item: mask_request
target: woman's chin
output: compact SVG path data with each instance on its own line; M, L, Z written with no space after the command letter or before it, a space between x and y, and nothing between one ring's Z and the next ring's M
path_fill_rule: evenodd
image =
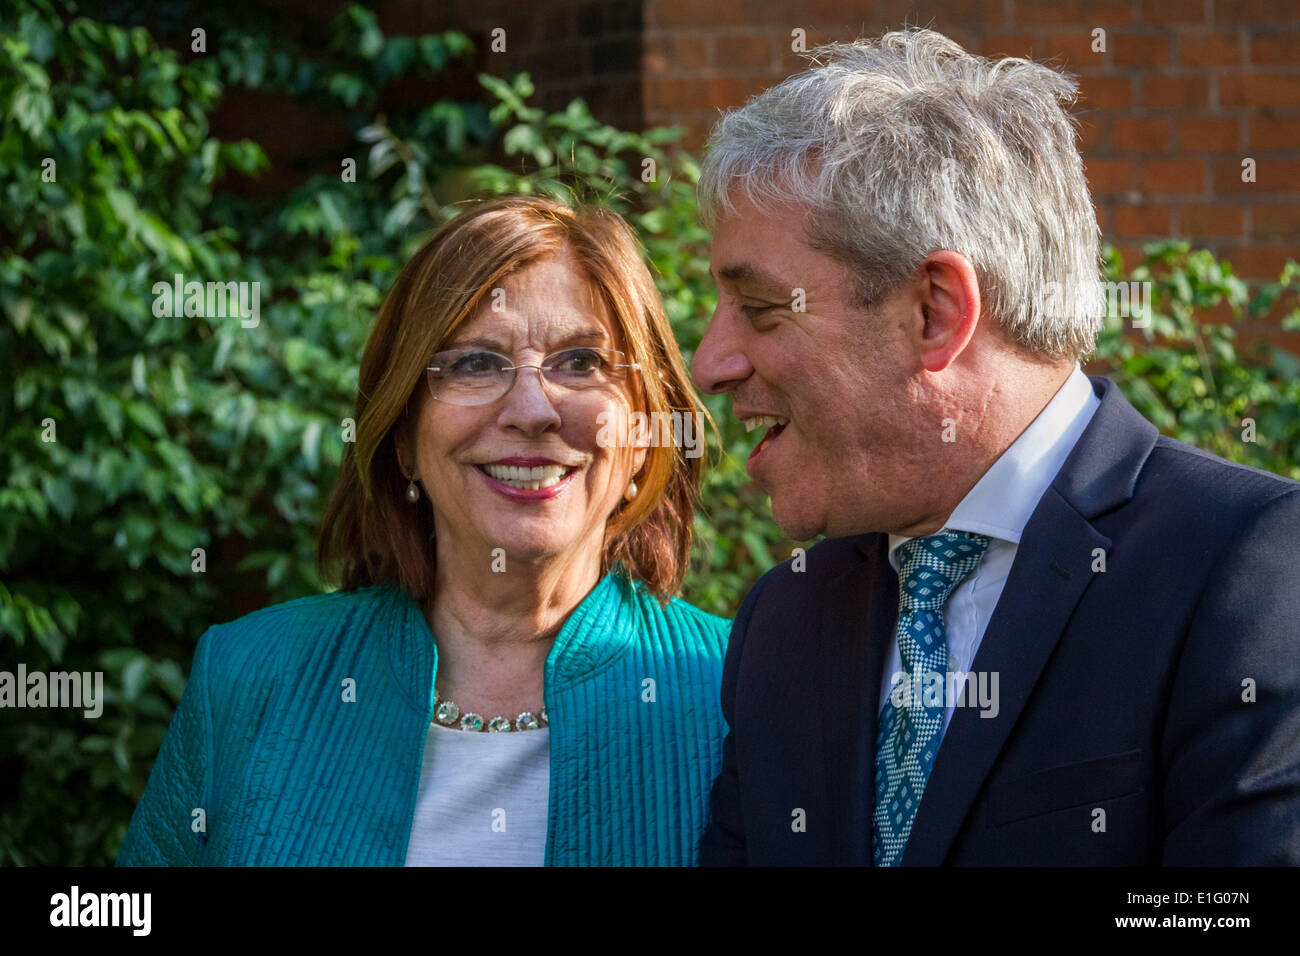
M508 534L495 537L490 547L493 571L500 573L514 564L536 564L559 559L566 555L572 555L580 549L580 539L573 536L559 536L548 534L529 534L526 528L516 528Z

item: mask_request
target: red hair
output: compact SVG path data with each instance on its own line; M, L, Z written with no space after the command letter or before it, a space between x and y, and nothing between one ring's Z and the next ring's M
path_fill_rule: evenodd
M321 577L349 589L373 585L396 585L422 604L433 597L435 576L434 517L428 500L408 504L394 440L423 382L428 360L476 310L483 296L510 275L532 263L568 250L608 309L623 347L642 369L638 398L644 412L691 414L697 423L712 422L693 389L634 232L618 214L600 207L572 208L542 197L506 197L478 203L439 229L404 266L382 306L362 357L356 412L356 441L347 447L339 479L322 522L318 555ZM703 456L691 457L673 442L654 442L637 477L637 498L610 516L602 556L603 571L619 565L664 600L680 591L690 555L693 516L703 471Z

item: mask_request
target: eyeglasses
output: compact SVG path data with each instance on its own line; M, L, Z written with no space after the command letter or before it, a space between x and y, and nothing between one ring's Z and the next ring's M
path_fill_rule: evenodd
M518 369L536 368L546 384L567 390L582 390L621 385L632 375L640 372L640 364L627 363L625 353L616 350L584 347L564 350L546 356L539 365L511 365L511 359L498 353L480 349L459 349L435 353L425 373L433 399L452 405L469 406L489 404L505 396L514 386Z

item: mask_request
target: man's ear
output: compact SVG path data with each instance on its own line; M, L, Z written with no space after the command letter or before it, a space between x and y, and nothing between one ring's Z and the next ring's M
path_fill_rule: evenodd
M947 368L968 345L981 317L981 301L978 281L972 265L962 254L949 250L936 250L925 259L920 268L920 284L919 301L921 316L918 326L917 348L923 365L928 371L939 372Z

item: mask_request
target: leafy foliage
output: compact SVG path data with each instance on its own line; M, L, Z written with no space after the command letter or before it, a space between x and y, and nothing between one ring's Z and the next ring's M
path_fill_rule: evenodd
M103 671L104 717L87 723L77 711L51 710L0 725L6 774L18 787L0 800L0 859L20 863L105 863L115 853L179 695L198 634L207 626L256 607L320 589L314 570L314 529L342 458L345 422L355 399L357 366L374 310L423 229L413 176L367 176L364 157L355 184L322 175L272 203L217 190L227 174L256 175L268 162L257 143L219 141L209 134L209 117L229 87L290 94L336 112L356 132L369 121L382 84L404 74L434 76L471 50L460 34L387 40L360 7L345 13L326 51L308 57L276 47L269 35L230 26L207 38L212 54L183 61L145 31L77 16L71 4L4 2L0 19L0 172L8 224L0 251L0 335L6 387L0 394L6 481L0 495L0 639L5 669ZM494 135L486 104L442 101L393 117L394 128L422 143L427 162L451 169ZM179 274L187 281L260 283L261 315L255 328L235 317L172 315L153 288Z
M205 627L267 604L317 591L313 533L340 463L360 355L376 308L406 257L470 195L530 192L608 204L628 217L641 237L688 362L715 304L704 233L695 216L696 161L674 146L677 130L628 133L599 123L579 99L553 115L529 105L530 79L481 76L482 95L383 108L391 84L418 78L435 94L452 88L472 47L461 34L387 37L366 8L349 7L315 47L286 44L270 22L209 19L208 53L182 57L144 29L80 16L71 2L0 0L0 180L7 220L0 234L0 412L5 480L0 492L0 669L103 671L104 716L89 723L76 711L52 710L0 719L0 780L17 782L0 796L0 861L21 864L104 864L116 853L180 692L196 639ZM1097 351L1140 410L1172 435L1235 459L1299 478L1296 359L1275 350L1246 361L1234 351L1232 327L1201 324L1196 315L1224 301L1245 315L1266 311L1293 278L1294 269L1252 297L1226 264L1172 243L1154 249L1131 278L1153 281L1157 314L1145 339L1109 324ZM751 443L724 398L705 397L721 428L697 526L699 549L684 597L728 616L758 575L792 551L742 467ZM355 182L339 171L314 175L288 195L261 198L230 186L267 169L268 157L253 141L223 142L210 135L209 118L229 90L289 97L339 119L355 144ZM261 320L167 314L154 288L179 274L189 280L260 283ZM1242 417L1257 419L1258 444L1241 442ZM1119 279L1123 265L1112 255L1108 273Z
M1257 319L1276 307L1289 292L1298 270L1295 262L1288 263L1279 280L1251 292L1227 262L1219 262L1206 250L1192 251L1186 242L1172 241L1145 247L1145 261L1126 275L1119 254L1110 249L1104 266L1108 280L1150 284L1151 323L1140 335L1122 334L1119 321L1109 322L1099 337L1095 361L1105 369L1136 408L1166 434L1231 460L1300 480L1300 363L1293 354L1267 341L1255 340L1245 356L1236 350L1237 329L1231 324L1205 320L1211 310L1225 305L1236 319ZM1300 331L1300 309L1294 309L1280 323L1284 331Z

